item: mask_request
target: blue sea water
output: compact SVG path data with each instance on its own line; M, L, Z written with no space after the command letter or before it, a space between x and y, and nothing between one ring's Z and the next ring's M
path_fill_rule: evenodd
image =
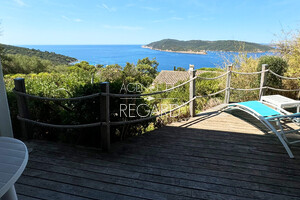
M141 45L23 45L23 47L38 49L42 51L46 51L53 52L60 54L77 58L80 61L87 61L91 64L101 64L105 65L114 64L118 64L122 66L125 66L127 62L132 63L137 63L138 59L148 57L151 59L155 57L159 64L158 70L173 70L174 66L178 67L182 67L188 70L189 64L194 64L196 69L206 67L212 68L222 66L225 57L230 60L237 54L236 52L226 53L209 51L206 55L188 54L158 51L149 49L142 48ZM249 53L248 56L257 57L272 53Z

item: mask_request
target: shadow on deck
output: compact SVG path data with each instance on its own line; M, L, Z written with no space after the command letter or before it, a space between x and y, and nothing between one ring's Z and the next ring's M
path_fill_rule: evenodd
M34 150L30 153L29 163L26 170L15 186L21 199L61 199L65 200L70 199L74 200L83 199L168 199L173 200L180 199L222 199L226 200L233 199L286 199L291 200L300 198L300 150L299 145L292 148L296 159L290 159L284 149L275 136L266 134L247 122L227 113L212 112L205 115L201 115L186 122L176 123L151 132L142 136L130 138L123 142L113 144L113 149L109 154L102 153L98 150L40 141L33 141L27 144Z

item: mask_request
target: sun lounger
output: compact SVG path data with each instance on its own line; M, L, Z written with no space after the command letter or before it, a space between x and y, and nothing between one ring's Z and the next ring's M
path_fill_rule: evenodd
M276 134L278 138L284 147L288 154L290 158L294 158L294 156L290 149L289 145L295 143L300 142L300 140L293 141L291 142L286 138L286 134L292 133L295 132L299 132L300 129L296 129L285 131L282 126L282 120L285 119L292 120L295 118L300 117L300 113L290 114L288 114L281 109L276 110L269 107L261 102L257 101L247 101L249 102L245 102L229 104L225 109L226 110L230 109L230 110L234 109L238 109L248 113L253 116L257 119L261 121L269 130ZM270 122L274 122L275 121L278 126L280 130L277 130L274 125Z
M269 95L267 96L263 96L261 97L261 101L264 103L266 103L276 108L276 109L280 109L293 108L293 107L297 108L297 113L299 113L300 111L300 102L299 100L295 100L281 95Z

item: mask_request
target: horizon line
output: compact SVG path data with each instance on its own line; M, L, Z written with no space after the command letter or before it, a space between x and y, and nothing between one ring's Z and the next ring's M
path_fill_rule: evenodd
M145 45L149 44L149 43L145 44L147 43L140 44L136 43L126 44L108 44L110 43L106 44L26 44L22 43L24 44L7 44L6 45L23 46L36 46L43 45L47 46L54 45L83 45L81 46L86 45L92 45L90 46L95 45L95 46L98 45ZM269 45L273 44L273 42L257 42L249 41L237 40L233 40L235 41L245 42L254 43L258 44ZM227 40L225 39L222 39L218 40L202 40L205 41L222 41ZM179 40L182 41L192 41L190 40ZM162 40L158 40L156 40L158 41L154 41L157 42ZM233 39L226 39L228 40L232 40ZM6 43L0 43L0 44L4 44ZM174 39L177 40L179 39ZM163 40L165 39L161 39ZM151 43L153 42L149 42Z
M70 46L75 45L73 46L78 45L83 45L81 46L88 45L92 46L101 45L146 45L144 44L8 44L0 43L1 44L7 45L18 46L43 46L41 45L48 46L61 45L65 45L65 46L69 45Z

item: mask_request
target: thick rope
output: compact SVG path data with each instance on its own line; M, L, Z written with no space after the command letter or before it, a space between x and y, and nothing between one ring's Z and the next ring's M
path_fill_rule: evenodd
M263 70L265 71L253 72L242 72L232 71L232 73L244 75L251 75L256 74L260 74L264 72L268 72L270 70Z
M152 119L165 115L177 110L186 105L189 104L189 103L197 98L204 97L208 97L216 95L225 91L227 88L224 89L219 91L215 93L210 94L201 96L196 96L188 101L179 106L178 106L175 108L171 110L158 115L153 116L145 118L134 120L129 121L115 122L110 122L110 125L124 125L129 124L136 123ZM105 125L106 123L104 122L103 124Z
M200 79L207 80L213 80L218 79L225 76L230 72L243 75L259 74L263 72L268 72L269 70L272 74L281 78L293 80L299 80L300 78L300 77L296 78L293 78L281 76L272 71L272 70L268 69L263 71L247 73L243 72L229 71L219 76L213 78L209 78L198 76L195 77L183 83L171 88L164 90L156 92L151 93L139 94L123 94L103 93L97 93L95 94L78 97L68 98L58 98L42 97L28 94L17 91L13 88L13 92L18 95L41 100L62 101L69 101L82 100L96 97L101 95L102 96L106 96L108 95L114 97L135 97L148 96L160 94L171 91L184 85L198 78ZM282 91L300 91L298 90L289 90L279 89L268 87L266 87L273 90ZM260 88L247 89L235 88L231 88L229 89L238 90L246 90L244 91L251 90L257 90Z
M211 71L197 70L201 73L199 74L208 73L224 73L224 71Z
M205 80L213 80L218 79L225 76L229 73L229 71L219 76L211 78L209 78L198 76L197 78Z
M283 79L296 80L300 80L300 77L287 77L276 74L276 73L269 69L270 73L274 75Z
M218 91L218 92L206 95L196 96L196 98L208 97L213 96L214 96L227 90L229 88L225 88L225 89Z
M232 88L231 86L230 90L244 91L252 91L259 90L262 88L250 88L246 89L240 88ZM261 89L265 89L268 87L264 87Z
M196 99L196 97L193 98L179 106L178 106L175 108L163 113L153 116L145 118L143 118L135 120L126 121L114 122L110 122L110 125L114 126L117 125L124 125L129 124L136 123L152 119L168 114L179 109L184 106L188 104L192 101ZM105 125L108 124L104 122L103 124Z
M83 96L79 97L67 98L58 98L42 97L33 95L17 91L14 88L13 91L16 95L24 96L29 98L42 100L59 101L68 101L83 100L96 97L100 96L101 93L97 93L90 95Z
M17 117L18 119L25 122L32 124L46 127L57 128L65 128L69 129L74 128L86 128L99 126L103 124L102 122L93 123L89 124L72 125L60 125L52 124L41 122L36 121L25 118L18 116Z
M25 122L41 126L55 128L85 128L98 126L103 125L107 125L107 123L105 122L100 122L88 124L74 125L58 125L41 122L36 121L25 118L18 116L17 117L18 119ZM177 110L184 106L188 104L192 101L196 99L196 97L194 97L194 98L175 108L169 111L162 113L161 114L145 118L134 120L129 121L113 122L109 122L110 125L123 125L135 123L144 121L156 118L167 114Z
M194 78L187 81L174 87L164 90L156 92L151 93L137 94L122 94L106 93L101 93L102 96L106 96L108 95L114 97L135 97L148 96L160 94L167 92L168 92L175 89L180 87L196 79L198 77L194 77Z
M265 87L268 89L278 91L289 92L293 92L294 91L295 92L300 91L300 89L281 89L270 87Z

